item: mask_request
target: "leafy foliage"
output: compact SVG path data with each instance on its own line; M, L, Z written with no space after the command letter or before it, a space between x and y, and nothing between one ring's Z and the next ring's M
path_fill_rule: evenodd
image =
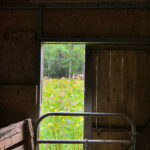
M55 79L43 78L43 97L41 107L41 113L43 114L49 112L83 112L84 110L84 80L82 80L80 75L78 76L73 77L74 79L63 78L59 79ZM41 122L40 129L40 138L43 139L83 139L83 117L60 117L56 116L58 117L49 117L45 119ZM40 145L40 150L81 150L83 149L83 145L60 144L54 145L56 144L52 144L50 145Z
M70 73L72 77L73 74L83 74L84 72L84 61L85 53L84 48L85 50L85 45L83 44L44 44L44 76L47 76L52 78L69 77L69 75ZM71 72L69 72L70 66L71 68Z

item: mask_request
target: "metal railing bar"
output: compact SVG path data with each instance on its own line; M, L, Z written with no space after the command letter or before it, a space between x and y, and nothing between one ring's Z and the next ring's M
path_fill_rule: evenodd
M74 144L80 142L85 144L90 142L93 143L93 142L98 143L119 143L130 144L131 146L131 150L135 150L136 144L136 128L134 124L130 118L126 115L121 113L107 113L87 112L80 113L74 112L50 112L45 114L39 118L36 124L35 131L35 150L38 143L39 144L46 143L50 143L52 144L56 142L58 144L62 142L67 143L67 142L71 144L72 143ZM93 117L120 117L127 120L131 127L131 139L130 141L126 140L91 140L87 139L81 140L53 140L41 139L37 139L37 135L38 127L40 123L44 118L48 117L50 116L74 116Z
M120 113L95 113L91 112L93 113L89 112L80 113L70 112L49 112L51 113L47 113L40 117L36 125L36 128L38 128L39 123L45 118L49 116L77 116L92 117L102 117L100 116L107 117L121 117L125 119L130 123L133 136L135 133L136 135L136 130L134 124L131 119L127 118L129 117L124 114Z
M129 145L131 144L131 141L127 140L86 140L88 139L82 140L67 140L69 139L63 140L54 139L56 140L41 139L38 139L37 142L39 144L44 144L42 143L47 144L45 143L49 144L47 143L56 144L85 144L87 141L89 144L96 143L117 143Z

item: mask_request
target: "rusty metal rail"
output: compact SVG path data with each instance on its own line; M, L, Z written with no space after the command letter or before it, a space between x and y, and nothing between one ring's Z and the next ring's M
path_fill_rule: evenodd
M89 144L94 143L118 143L128 145L130 146L130 150L135 150L136 148L136 129L135 125L132 121L127 115L120 113L105 113L87 112L82 113L66 112L50 112L52 113L47 113L40 117L38 120L36 124L35 133L35 150L36 150L38 144L86 144L87 146L88 142ZM74 140L63 140L55 139L57 140L43 139L38 139L38 128L41 121L45 118L49 117L51 116L75 116L92 117L120 117L126 120L128 120L127 121L131 127L131 139L129 140L100 140L92 139ZM86 146L84 147L86 148Z

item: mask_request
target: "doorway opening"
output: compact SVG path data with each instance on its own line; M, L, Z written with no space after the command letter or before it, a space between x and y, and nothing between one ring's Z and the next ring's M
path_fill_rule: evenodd
M44 113L53 112L84 112L84 81L85 59L85 45L83 44L66 43L66 44L57 43L57 44L50 43L46 43L42 45L43 61L43 67L42 92L41 113L42 116ZM42 121L40 127L40 138L43 139L83 139L84 121L83 117L61 117L53 116L55 117L50 117ZM83 145L67 144L44 144L40 146L40 150L83 150Z

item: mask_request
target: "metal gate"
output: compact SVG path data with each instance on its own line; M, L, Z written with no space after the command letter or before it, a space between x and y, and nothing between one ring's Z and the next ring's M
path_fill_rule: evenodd
M88 150L88 144L95 143L113 143L124 144L130 146L130 150L135 150L136 148L136 129L135 125L131 119L126 115L121 113L106 113L88 112L81 113L71 112L50 112L45 114L39 118L36 124L35 133L35 150L36 150L39 144L84 144L85 146L85 150ZM100 140L92 139L74 140L69 140L63 139L65 140L53 139L55 140L47 139L39 139L38 136L38 128L41 121L45 118L51 116L75 116L92 117L119 117L125 119L129 124L131 128L130 140Z

